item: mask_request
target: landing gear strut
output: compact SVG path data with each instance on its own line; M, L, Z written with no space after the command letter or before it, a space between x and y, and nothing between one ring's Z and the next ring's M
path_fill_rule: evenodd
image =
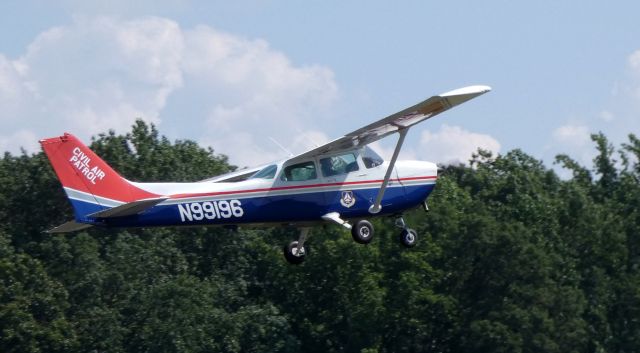
M396 220L395 225L402 230L399 235L399 239L402 245L408 248L416 247L418 237L416 231L410 228L408 228L402 216L399 216Z
M351 230L352 238L358 243L363 244L367 244L371 242L373 238L374 234L374 228L372 224L367 220L363 220L357 221L355 225L353 226L346 221L341 218L339 213L335 212L331 212L322 216L323 220L334 222L346 228Z
M334 222L350 230L354 241L361 244L368 244L373 240L374 232L374 227L368 220L359 220L353 226L341 218L338 213L332 212L321 217L325 220ZM305 247L305 242L308 238L310 228L300 228L300 232L298 240L293 241L283 248L284 258L291 264L300 264L304 261L305 257L308 253L308 247ZM395 221L395 225L403 230L399 233L399 239L402 245L408 248L416 246L418 237L415 230L408 228L402 216L399 214Z
M286 246L285 246L283 250L285 259L291 264L300 264L303 262L308 250L304 245L309 233L309 228L301 228L300 231L299 237L297 241L293 241Z

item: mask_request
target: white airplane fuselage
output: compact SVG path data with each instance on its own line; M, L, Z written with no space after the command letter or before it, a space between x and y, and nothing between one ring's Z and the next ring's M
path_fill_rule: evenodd
M139 214L129 216L104 219L94 219L90 216L76 221L102 226L117 227L271 224L320 223L322 216L335 211L345 219L356 219L374 216L370 211L382 184L389 162L375 163L363 158L364 149L342 152L340 156L354 156L348 169L333 170L326 165L336 156L321 157L275 163L262 169L272 168L273 172L263 177L252 177L245 180L232 182L218 181L208 181L189 183L131 183L136 187L154 195L167 195L167 199ZM375 215L398 214L405 210L422 204L434 188L437 177L437 167L434 163L421 161L397 161L381 204L381 211ZM90 215L107 207L117 207L123 203L112 200L99 198L64 187L78 213ZM291 175L297 171L296 166L301 166L306 175Z

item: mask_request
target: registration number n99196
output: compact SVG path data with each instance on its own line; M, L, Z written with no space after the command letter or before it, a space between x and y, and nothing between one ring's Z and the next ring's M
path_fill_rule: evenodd
M182 222L193 221L199 221L205 219L211 220L216 219L241 218L244 214L240 200L221 200L219 201L211 201L187 203L178 205L180 216Z

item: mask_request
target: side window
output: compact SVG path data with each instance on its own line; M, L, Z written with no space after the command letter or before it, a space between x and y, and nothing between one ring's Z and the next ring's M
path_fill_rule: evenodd
M364 164L366 168L373 168L382 164L383 160L377 153L367 146L366 146L363 151L362 158Z
M356 156L352 153L349 153L341 155L320 159L320 163L323 175L327 177L335 175L347 173L359 170L359 168L356 160Z
M313 161L309 161L292 165L285 167L283 172L280 178L285 181L303 181L315 179L317 178L317 174L315 165Z

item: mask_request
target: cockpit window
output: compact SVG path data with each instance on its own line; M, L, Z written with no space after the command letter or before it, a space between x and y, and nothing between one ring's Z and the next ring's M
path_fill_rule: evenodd
M259 179L257 178L264 179L273 179L275 176L277 169L277 165L270 165L266 167L257 172L248 179Z
M364 164L366 168L373 168L378 166L382 164L383 163L383 159L373 150L367 146L366 146L363 151L362 158Z
M320 163L323 175L327 177L340 174L344 174L350 172L359 170L359 168L356 160L356 156L352 153L349 153L341 155L320 159Z
M309 161L292 165L285 167L283 172L280 178L285 181L303 181L315 179L317 178L317 174L315 164L313 161Z

